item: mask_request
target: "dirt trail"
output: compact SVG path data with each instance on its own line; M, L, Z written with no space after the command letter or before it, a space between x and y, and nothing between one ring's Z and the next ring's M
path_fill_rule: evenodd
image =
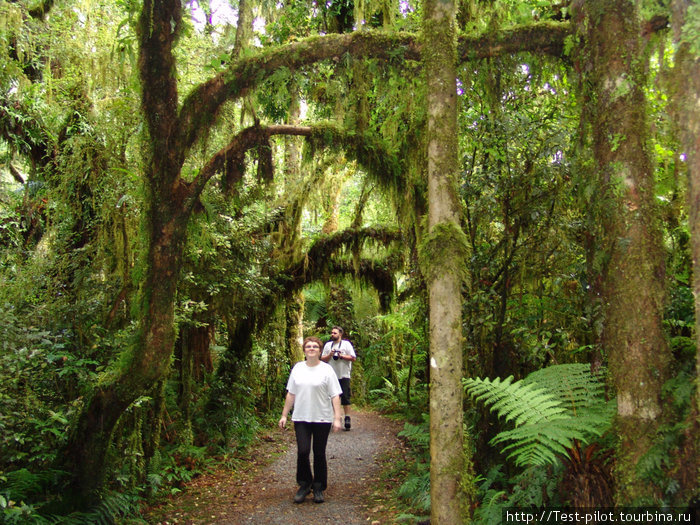
M325 503L315 504L310 495L303 504L293 504L293 497L297 489L295 481L296 449L293 429L271 431L264 447L258 447L251 458L259 464L272 455L275 450L286 447L286 451L267 466L252 467L247 474L237 476L224 472L203 476L192 482L185 492L157 510L155 514L161 517L155 523L162 525L180 524L185 525L213 524L222 525L312 525L330 523L342 523L346 525L382 525L394 523L391 517L391 494L384 493L378 479L382 458L385 462L387 453L403 448L396 436L402 425L368 411L355 411L352 417L353 430L331 433L327 449L329 477Z

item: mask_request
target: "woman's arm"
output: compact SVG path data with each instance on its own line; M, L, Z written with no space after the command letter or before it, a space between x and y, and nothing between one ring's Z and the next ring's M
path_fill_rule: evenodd
M332 398L332 402L334 417L332 428L333 431L339 431L342 427L342 418L340 397L341 396L337 395Z
M278 425L282 430L286 427L287 420L287 416L293 405L294 405L295 395L287 392L281 418L278 423Z

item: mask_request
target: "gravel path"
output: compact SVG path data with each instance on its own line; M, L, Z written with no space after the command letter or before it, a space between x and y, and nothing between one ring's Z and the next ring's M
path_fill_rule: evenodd
M295 481L296 461L296 445L293 428L271 430L264 446L251 459L247 474L234 474L222 471L201 477L191 483L184 492L154 511L160 519L149 522L161 525L197 525L206 524L229 525L311 525L331 523L341 523L345 525L387 525L394 522L386 516L392 494L385 494L379 489L378 476L381 468L380 461L391 450L402 448L402 443L396 436L402 425L369 411L354 410L352 416L352 430L333 433L329 436L327 451L329 480L324 503L316 504L310 494L303 504L295 504L292 499L298 488ZM285 447L286 451L270 463L271 453ZM252 459L259 461L257 467Z
M254 507L235 519L219 522L229 524L273 524L278 525L341 523L348 525L362 525L368 523L368 513L363 504L364 488L371 484L378 471L377 455L386 450L393 436L382 432L381 420L373 414L355 412L352 417L353 427L351 431L341 431L330 434L327 449L329 478L328 487L324 494L326 501L322 504L315 504L309 495L303 504L295 504L292 499L297 489L295 480L296 464L296 446L291 446L286 453L266 470L256 481L256 487L264 490L253 490L249 497L255 500Z

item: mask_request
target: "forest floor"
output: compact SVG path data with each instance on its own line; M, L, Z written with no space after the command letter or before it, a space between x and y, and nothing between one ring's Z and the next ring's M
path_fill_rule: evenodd
M401 481L400 469L406 455L404 445L396 435L404 425L365 409L354 409L352 416L352 430L331 433L327 448L329 476L328 488L325 492L325 503L315 504L311 494L302 505L293 503L293 497L298 487L295 482L296 460L296 447L293 427L283 431L276 428L265 435L249 453L245 466L234 472L221 468L200 476L189 483L182 492L151 508L147 514L148 523L155 525L193 525L208 524L229 525L258 524L311 525L340 522L344 525L386 525L396 523L399 512L396 508L394 491Z

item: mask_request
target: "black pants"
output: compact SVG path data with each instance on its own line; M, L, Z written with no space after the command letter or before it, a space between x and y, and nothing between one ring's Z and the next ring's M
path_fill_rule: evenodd
M294 422L298 450L297 463L297 483L303 487L310 487L319 488L326 491L327 485L327 472L326 447L331 428L331 423L322 423ZM310 454L312 446L313 440L314 469L312 474L310 463Z
M342 393L340 397L342 406L346 406L351 404L350 399L351 395L350 384L350 378L340 378L339 381L342 391Z

